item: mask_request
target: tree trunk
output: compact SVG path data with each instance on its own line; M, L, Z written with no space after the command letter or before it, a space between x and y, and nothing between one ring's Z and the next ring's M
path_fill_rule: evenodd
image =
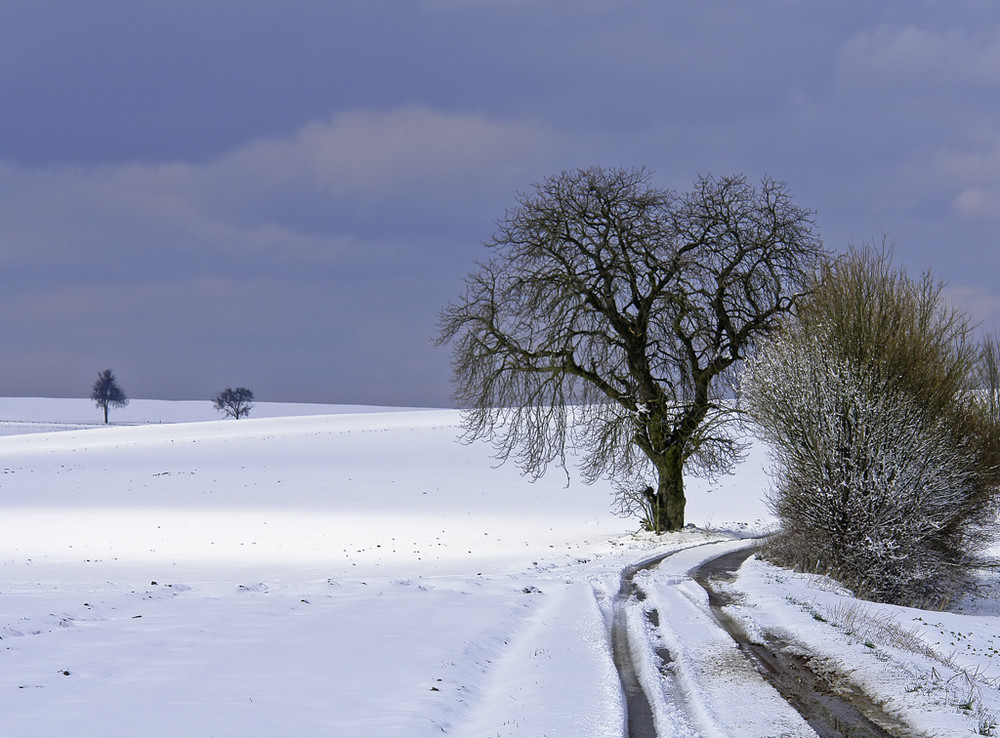
M104 424L108 424L109 421L108 416L108 405L106 402L103 406L104 416Z
M654 461L658 474L658 486L653 505L654 519L654 532L659 533L680 530L684 525L684 514L686 499L684 494L683 473L683 458L680 448L673 447L667 450L662 459Z

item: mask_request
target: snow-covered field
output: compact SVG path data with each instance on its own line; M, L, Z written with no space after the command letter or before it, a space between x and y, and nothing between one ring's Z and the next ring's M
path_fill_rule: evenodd
M638 667L662 735L811 735L807 727L751 669L709 616L705 594L686 574L702 561L746 544L738 538L770 524L763 498L765 457L757 450L733 477L689 484L689 517L699 528L658 538L634 534L635 523L612 516L610 488L570 483L556 470L532 485L510 465L496 468L487 445L457 443L459 414L453 411L258 404L249 420L220 420L210 403L138 401L111 414L112 427L99 427L100 413L85 400L14 399L0 402L0 736L329 736L387 738L451 735L473 737L622 736L624 697L611 655L610 630L622 569L658 554L677 551L657 568L636 576L648 597L626 604L630 634L641 647ZM739 602L728 611L753 633L766 628L839 669L928 736L987 734L1000 708L1000 587L992 576L953 613L925 612L860 603L823 580L784 572L751 559L730 586ZM668 667L656 654L664 647L674 656Z

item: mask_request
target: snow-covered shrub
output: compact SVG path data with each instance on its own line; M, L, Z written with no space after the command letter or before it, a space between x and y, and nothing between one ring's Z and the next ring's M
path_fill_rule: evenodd
M995 518L998 483L997 425L974 393L976 349L969 341L970 326L963 315L945 309L940 300L940 288L926 278L918 283L889 268L889 254L852 250L845 259L825 267L812 298L802 305L798 318L765 344L745 372L743 386L748 408L773 453L771 504L782 530L765 550L776 562L834 576L859 594L881 601L914 605L941 604L963 583L967 568Z
M784 532L773 549L784 561L808 570L833 574L849 587L876 600L914 604L943 597L960 579L953 567L962 564L969 543L948 530L974 532L974 527L955 525L974 489L976 459L943 421L927 417L923 408L903 393L879 393L871 380L835 357L817 340L797 344L778 340L752 364L747 374L748 398L772 449L774 484L770 502Z

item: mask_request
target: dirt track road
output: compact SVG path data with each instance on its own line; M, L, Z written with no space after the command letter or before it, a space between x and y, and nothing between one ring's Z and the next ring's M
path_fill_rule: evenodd
M713 582L731 577L753 551L752 544L740 545L731 543L714 545L720 552L706 560L704 545L647 559L625 569L614 605L612 636L614 660L620 675L628 713L627 738L647 738L683 736L817 736L824 738L909 738L916 734L841 679L814 674L808 658L801 656L802 644L791 650L788 644L766 633L763 642L752 641L724 612L729 601L713 587Z

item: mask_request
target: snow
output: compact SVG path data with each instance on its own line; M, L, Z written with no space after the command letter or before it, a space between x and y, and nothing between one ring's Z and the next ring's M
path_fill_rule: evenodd
M692 721L677 713L668 700L658 700L655 709L658 734L673 736L716 736L737 735L745 737L777 735L786 736L812 736L813 732L798 714L770 687L738 650L735 642L716 625L705 590L688 576L688 572L712 557L747 547L746 540L732 543L688 548L670 557L654 570L642 571L636 580L647 594L647 610L657 612L657 626L654 640L668 649L671 658L670 671L677 683ZM647 669L644 685L647 694L657 694L658 673Z
M81 399L41 398L0 398L0 436L38 433L103 427L103 411L95 409L94 401ZM109 414L110 423L116 426L204 421L216 420L223 417L210 401L172 401L140 400L124 407L112 409ZM389 412L405 408L386 408L366 406L309 404L305 403L256 403L251 410L251 418L295 417L329 414Z
M741 537L764 530L772 522L762 500L764 455L757 448L735 474L713 483L690 480L688 516L699 528L656 538L613 515L611 485L586 486L554 472L532 484L511 465L497 466L486 444L460 444L457 411L258 403L248 420L222 420L209 402L136 401L112 414L109 427L89 400L0 399L0 736L464 736L492 738L622 736L626 707L611 655L610 630L623 569L654 556L671 553L659 566L635 575L647 598L625 605L630 637L644 648L639 668L661 735L812 735L801 719L765 684L713 622L704 593L687 574L702 561L748 543ZM947 613L862 604L825 580L781 571L751 558L730 586L738 595L729 612L750 631L771 630L855 678L927 735L971 735L1000 715L1000 584L984 575L982 589Z
M991 735L1000 725L1000 589L997 576L984 577L983 586L989 597L971 597L954 612L926 611L859 601L826 578L789 572L753 559L742 568L733 588L743 596L743 602L728 609L756 629L765 628L805 647L826 667L851 675L852 682L878 701L891 713L933 736Z

